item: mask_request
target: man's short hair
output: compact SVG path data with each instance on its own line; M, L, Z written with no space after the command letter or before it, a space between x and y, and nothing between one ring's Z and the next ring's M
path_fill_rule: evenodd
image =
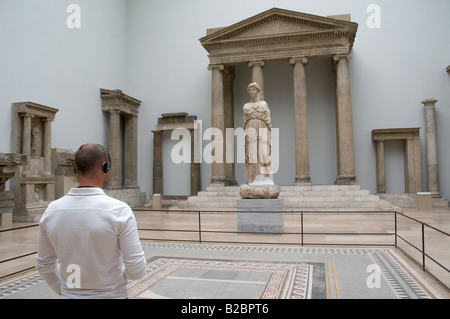
M103 163L108 163L109 159L107 151L104 147L99 144L83 144L78 150L75 155L75 167L78 174L85 176L94 175L97 170L101 168Z

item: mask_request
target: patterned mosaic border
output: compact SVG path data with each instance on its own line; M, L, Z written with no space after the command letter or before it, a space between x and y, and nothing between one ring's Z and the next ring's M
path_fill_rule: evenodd
M270 277L260 295L253 297L263 299L311 299L314 283L313 278L314 268L324 263L282 263L233 261L229 261L209 259L198 259L172 258L156 257L155 261L149 263L147 267L147 273L143 279L132 283L128 286L131 299L139 296L140 294L161 282L175 271L181 268L188 269L196 269L235 272L259 272L270 273ZM324 275L320 280L319 285L326 285Z
M257 252L280 253L296 253L329 254L365 254L374 250L375 249L355 248L322 248L300 247L259 246L247 245L218 245L196 244L182 244L170 243L148 242L143 242L142 247L153 248L182 249L185 250L207 250L220 251L243 252Z
M32 272L32 273L20 278L2 285L0 285L0 299L4 298L10 295L18 292L18 291L26 289L38 284L44 283L45 282L43 278L36 272Z
M398 299L431 299L436 297L431 295L413 278L411 274L396 261L396 257L388 251L383 253L379 252L374 252L373 254L369 254L373 261L380 266L382 275Z

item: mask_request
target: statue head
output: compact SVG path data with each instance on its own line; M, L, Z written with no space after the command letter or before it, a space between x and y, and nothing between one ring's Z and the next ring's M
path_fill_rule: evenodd
M250 88L256 88L258 92L258 94L261 90L260 86L255 82L253 82L249 84L247 89L249 92Z

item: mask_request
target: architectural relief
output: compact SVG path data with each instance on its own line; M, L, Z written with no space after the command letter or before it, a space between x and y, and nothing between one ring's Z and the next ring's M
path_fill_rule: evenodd
M11 180L11 190L13 188L15 204L13 215L14 221L38 221L41 215L47 207L48 203L55 199L55 186L56 180L52 171L51 146L51 124L55 118L56 113L60 110L31 102L13 103L12 110L13 115L12 121L11 150L14 153L20 153L25 155L28 159L26 164L17 168L15 177Z

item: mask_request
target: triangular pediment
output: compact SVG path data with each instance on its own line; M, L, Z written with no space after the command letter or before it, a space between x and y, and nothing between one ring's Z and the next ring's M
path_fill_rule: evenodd
M323 25L314 25L302 23L304 21L287 21L281 16L273 16L268 19L257 24L235 31L237 33L228 33L221 37L221 39L248 39L275 36L280 36L292 34L302 34L316 32L330 31L330 29Z
M227 27L211 30L208 35L200 39L201 43L209 53L216 48L223 47L234 47L273 43L280 43L284 41L302 41L306 39L310 39L327 37L331 38L345 36L352 44L357 30L358 24L353 22L324 17L292 11L274 8Z

